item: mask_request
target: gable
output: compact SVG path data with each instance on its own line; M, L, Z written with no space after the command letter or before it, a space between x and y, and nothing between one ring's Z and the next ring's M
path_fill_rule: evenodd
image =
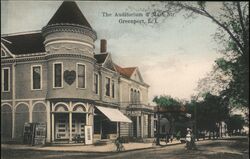
M13 58L14 56L14 55L10 53L10 52L2 42L1 43L1 58Z
M113 71L117 71L116 70L115 68L112 60L110 55L109 53L105 60L103 64L103 68L104 67Z
M139 82L143 82L143 81L142 77L138 68L136 68L136 69L131 76L131 80L132 79Z

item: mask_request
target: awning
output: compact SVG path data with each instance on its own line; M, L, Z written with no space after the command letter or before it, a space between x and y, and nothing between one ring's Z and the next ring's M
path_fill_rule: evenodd
M98 108L110 121L115 122L121 122L132 123L132 121L121 112L117 109L110 108L98 106L95 107Z

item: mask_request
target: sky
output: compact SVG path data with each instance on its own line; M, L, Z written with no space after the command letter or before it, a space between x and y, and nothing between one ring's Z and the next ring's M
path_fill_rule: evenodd
M99 52L100 39L106 39L108 44L107 49L111 54L114 62L123 67L130 67L137 66L139 69L145 82L150 85L149 92L149 103L151 103L154 96L159 95L170 95L176 98L189 100L191 96L196 94L197 82L205 76L212 68L215 59L219 57L219 53L216 51L217 45L214 41L212 35L216 32L217 26L208 19L199 15L194 19L186 19L180 15L166 19L164 22L161 21L156 24L149 24L143 25L141 24L121 23L120 19L125 20L145 20L147 23L147 18L142 11L137 9L149 7L153 2L105 1L78 1L77 3L84 15L87 19L92 27L97 33L97 39L95 43L96 47L95 52ZM60 1L33 1L1 1L1 34L39 30L47 24L62 2ZM116 13L124 13L122 12L133 13L143 13L142 17L138 16L120 17L115 16ZM109 16L104 16L104 12L113 15ZM216 2L212 6L217 7Z

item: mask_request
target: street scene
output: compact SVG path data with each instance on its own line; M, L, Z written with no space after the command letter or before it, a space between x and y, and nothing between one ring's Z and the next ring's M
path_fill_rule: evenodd
M25 148L11 147L13 148L2 147L2 158L10 158L23 159L21 158L31 159L34 155L38 159L42 158L45 159L53 158L57 159L63 159L70 158L74 159L95 158L106 159L111 158L118 159L131 159L135 158L150 159L158 159L170 158L181 159L192 158L196 159L200 158L213 159L219 159L223 158L228 159L245 159L249 158L248 142L246 137L237 137L233 138L230 138L218 140L206 140L197 142L197 150L186 150L184 144L171 144L160 147L153 147L143 148L139 150L127 151L122 152L118 153L114 152L98 152L97 148L98 149L102 149L98 146L91 152L83 152L79 151L73 147L67 149L69 150L62 150L58 147L50 150L43 150L38 148L34 149L25 150ZM82 151L86 150L83 145Z
M69 1L65 0L53 1L10 1L1 1L1 159L79 159L89 158L110 159L185 159L189 158L200 159L249 159L249 2L243 1L232 2L178 1Z

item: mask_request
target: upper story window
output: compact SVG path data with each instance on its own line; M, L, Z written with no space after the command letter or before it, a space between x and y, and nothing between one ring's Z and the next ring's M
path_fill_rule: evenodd
M112 80L112 98L115 98L115 82L116 81Z
M63 75L62 63L54 63L53 68L53 87L56 88L62 88L63 86L63 79L62 75Z
M105 92L106 96L110 96L110 89L111 87L110 86L111 82L110 84L111 79L107 77L105 79L105 88L106 88Z
M134 95L133 91L134 92L132 88L130 91L130 103L134 103L134 96L133 93Z
M99 84L98 86L99 77L97 73L94 73L94 86L93 91L94 89L95 94L98 94L98 90Z
M86 72L86 68L84 64L77 64L77 88L86 88L86 78L85 74Z
M3 68L2 71L2 92L9 92L10 90L10 68Z
M136 89L131 88L130 91L130 102L131 104L140 103L140 91L138 90L137 92Z
M38 66L32 66L31 75L31 86L32 90L38 90L42 89L42 66L40 65Z

